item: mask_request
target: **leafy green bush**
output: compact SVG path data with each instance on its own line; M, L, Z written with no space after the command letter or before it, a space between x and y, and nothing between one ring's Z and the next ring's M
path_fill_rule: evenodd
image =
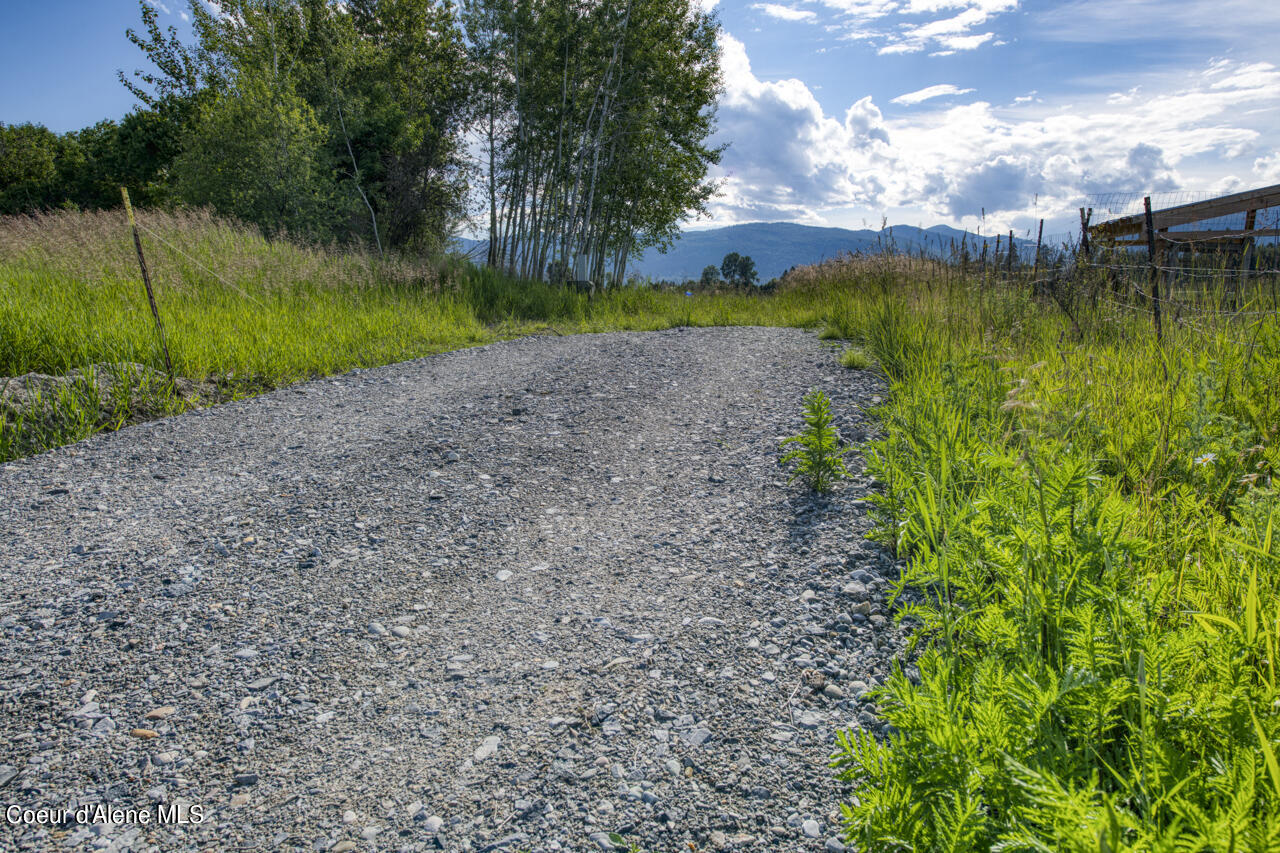
M900 585L924 596L900 611L914 626L918 674L899 671L881 687L875 701L893 733L883 742L857 730L841 733L833 766L858 789L844 809L847 838L865 850L1215 851L1280 849L1280 689L1276 669L1280 643L1280 519L1273 479L1280 464L1280 404L1261 385L1280 374L1280 324L1270 315L1250 329L1173 327L1158 346L1140 315L1082 314L1083 339L1069 344L1065 319L1024 299L978 291L949 294L920 287L886 300L871 297L851 335L863 341L892 381L880 440L867 449L868 468L886 487L876 501L880 537L910 559Z
M802 477L812 490L821 493L829 491L835 482L850 476L841 457L848 451L849 447L840 445L840 440L832 424L829 397L819 389L811 389L803 399L806 428L801 434L784 440L781 446L796 445L796 448L785 453L780 460L780 464L797 463L790 482Z

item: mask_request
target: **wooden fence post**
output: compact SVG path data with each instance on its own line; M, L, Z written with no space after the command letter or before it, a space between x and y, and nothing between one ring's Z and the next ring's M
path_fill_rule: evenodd
M1086 290L1086 277L1087 269L1091 263L1091 256L1089 236L1089 225L1092 214L1092 207L1087 210L1081 206L1080 211L1081 225L1081 240L1077 257L1075 276L1082 290ZM1087 287L1092 293L1095 306L1097 294L1096 287Z
M1040 259L1043 231L1044 220L1040 218L1032 275L1032 289L1033 293L1037 292L1038 288L1037 282Z
M1156 235L1153 224L1153 219L1150 196L1144 197L1145 227L1148 245L1150 266L1150 280L1154 322L1156 337L1159 343L1162 339L1161 309L1159 291L1159 267L1157 254Z
M1232 300L1232 310L1237 310L1239 303L1243 301L1240 295L1244 289L1255 261L1255 237L1246 235L1242 242L1241 261L1239 274L1236 278L1236 285L1233 289ZM1245 233L1253 231L1256 226L1257 209L1251 209L1246 212L1244 229Z
M174 381L174 373L163 327L154 295L140 240L139 230L135 219L128 192L126 187L121 187L122 197L128 220L132 233L134 244L150 307L164 358L166 369L172 384Z

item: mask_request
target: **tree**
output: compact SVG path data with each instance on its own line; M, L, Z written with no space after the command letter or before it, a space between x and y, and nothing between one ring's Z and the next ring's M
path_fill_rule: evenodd
M547 263L546 280L553 283L564 283L570 280L571 271L567 262L562 259L553 259Z
M737 286L747 286L754 285L758 280L758 273L752 258L731 252L723 258L720 270L725 280Z
M707 265L702 272L699 284L704 287L710 287L716 284L719 280L719 270L713 265Z
M195 103L174 171L186 200L202 199L228 213L248 216L265 227L301 228L318 237L367 240L377 245L436 248L464 214L466 182L462 140L470 102L465 74L466 54L458 21L448 0L188 0L196 45L183 45L172 28L162 32L153 7L139 0L145 34L127 34L155 66L121 81L149 105L170 98ZM238 161L218 150L215 133L231 133L228 148L249 159ZM205 154L221 165L223 177L200 161ZM271 171L261 187L252 180L261 167ZM270 222L271 210L287 210L282 220ZM243 127L231 122L233 115L245 118Z
M592 281L624 281L628 256L637 249L668 246L682 217L702 210L714 187L706 178L707 166L718 161L721 150L705 144L714 127L713 108L720 86L716 20L686 0L595 0L591 2L512 0L468 0L463 9L473 67L481 81L476 123L483 138L490 263L520 275L540 276L550 258L561 258Z
M497 0L463 0L461 9L465 33L469 43L468 52L472 91L477 93L476 118L483 148L484 193L488 215L487 265L497 267L501 259L498 238L498 207L499 203L498 170L504 149L503 140L507 127L507 112L511 97L511 86L504 64L511 49L507 34L499 22L510 19L510 8ZM547 278L551 281L564 280L567 274L549 261Z
M308 104L290 90L273 90L263 78L242 74L235 90L222 93L203 109L176 164L179 198L193 205L209 205L218 210L256 224L268 231L286 230L315 237L327 237L340 210L333 198L332 170L325 147L326 133Z
M118 123L107 120L81 130L58 135L39 125L0 126L0 213L22 213L62 207L90 209L109 207L120 204L119 186L128 185L140 204L157 203L167 198L168 168L175 154L176 129L158 110L137 110Z
M134 70L131 77L117 70L117 77L127 90L148 107L154 107L165 98L194 99L203 88L217 88L221 75L217 57L205 50L205 35L212 30L215 19L207 10L192 2L193 25L201 39L196 47L189 47L182 42L175 27L169 26L165 32L159 25L157 7L143 0L138 0L145 37L130 28L125 31L126 38L141 50L155 67L155 71Z
M120 122L117 133L115 173L111 182L115 185L108 203L113 206L119 202L119 185L128 185L132 197L139 206L159 205L173 198L172 176L173 164L181 149L185 132L195 113L197 104L195 100L169 96L155 102L150 108L131 112Z
M57 167L61 146L58 136L43 126L30 124L8 125L0 124L0 215L38 210L50 206L56 197Z
M725 280L732 283L736 279L738 272L740 260L740 255L734 251L725 255L720 266L720 272Z

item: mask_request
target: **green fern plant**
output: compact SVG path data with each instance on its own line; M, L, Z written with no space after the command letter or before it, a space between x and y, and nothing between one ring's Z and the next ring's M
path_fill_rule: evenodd
M837 481L849 478L849 473L841 457L851 448L841 444L838 434L832 424L830 401L825 393L817 389L812 389L803 397L805 429L801 434L782 441L783 449L794 444L794 449L787 451L780 460L780 464L797 463L789 482L802 478L813 491L823 493L830 491Z

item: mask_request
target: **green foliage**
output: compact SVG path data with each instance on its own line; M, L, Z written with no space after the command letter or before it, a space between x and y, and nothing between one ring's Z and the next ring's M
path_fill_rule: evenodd
M725 280L737 286L745 287L758 283L758 274L753 259L748 256L741 255L735 252L731 252L722 259L720 270Z
M875 701L894 732L884 743L856 730L841 734L834 763L842 778L857 785L856 799L843 806L847 838L864 850L1272 850L1280 843L1280 693L1274 668L1280 635L1280 559L1274 535L1280 520L1272 477L1280 463L1280 405L1258 385L1280 374L1280 325L1272 314L1245 329L1166 326L1163 348L1139 320L1104 308L1081 310L1079 339L1067 318L1012 291L903 281L888 293L869 276L834 299L831 323L870 352L891 380L881 439L867 449L869 468L886 488L876 499L879 536L910 560L900 583L924 597L902 608L920 653L912 668L887 679Z
M117 76L123 86L143 104L153 107L166 100L190 100L202 89L208 87L216 88L220 82L219 64L201 42L192 47L183 43L175 27L160 28L157 6L139 0L139 9L145 36L130 28L125 31L126 38L144 53L155 67L155 71L135 70L130 76L119 70ZM191 9L196 15L193 25L198 33L207 31L213 21L207 10L201 7Z
M587 279L624 282L630 252L669 245L681 220L704 209L714 187L705 175L722 150L706 144L714 129L714 102L720 86L716 20L686 0L636 0L627 4L532 4L498 0L470 0L459 13L448 0L187 0L194 41L185 44L173 27L163 28L153 3L138 0L142 26L125 33L150 64L119 79L146 107L123 119L61 136L32 125L0 129L0 213L114 207L125 184L139 206L187 202L255 223L267 233L293 232L315 239L437 254L467 216L468 178L474 171L463 137L478 130L486 140L483 170L489 203L491 265L525 277L541 277L546 270L587 268Z
M725 280L731 281L736 276L741 258L737 252L732 252L725 255L720 266L720 271Z
M264 78L242 75L237 88L218 94L203 107L176 163L178 196L190 205L205 206L257 225L268 233L280 230L320 238L328 235L344 211L335 202L331 165L325 149L326 133L310 106L292 91L270 86Z
M851 448L841 445L839 437L832 423L829 398L822 390L812 389L803 397L805 430L799 435L786 439L782 446L796 445L795 449L786 452L780 459L781 464L796 463L796 469L789 480L803 479L814 492L824 493L830 491L836 482L850 476L841 457Z
M157 114L165 104L182 104L178 151L169 156L179 197L258 224L268 232L294 231L323 240L365 241L375 246L438 250L462 216L466 188L462 141L471 107L465 48L452 7L437 0L356 0L341 5L320 0L218 0L214 5L192 0L188 5L196 42L183 45L173 28L162 30L151 4L139 2L144 32L127 34L154 67L120 80Z
M858 347L847 347L841 354L839 358L839 362L843 367L851 369L864 370L870 368L872 364L871 360L864 350Z
M27 124L8 126L0 122L0 213L12 213L49 206L57 173L56 165L61 153L60 141L57 135L42 126Z
M169 200L167 176L178 150L185 105L165 100L152 109L133 111L119 123L107 120L85 129L58 135L39 125L0 126L0 215L62 208L98 209L120 205L120 186L127 184L136 203L147 206Z
M703 270L700 277L699 284L703 287L710 287L715 285L720 280L718 267L711 265L707 265Z
M460 24L452 4L435 0L358 0L349 5L349 15L336 5L315 0L303 0L315 23L313 64L306 89L318 113L327 117L332 149L343 164L342 181L351 198L364 195L383 226L387 244L422 251L438 251L465 215L466 174L463 137L474 108L469 61Z

